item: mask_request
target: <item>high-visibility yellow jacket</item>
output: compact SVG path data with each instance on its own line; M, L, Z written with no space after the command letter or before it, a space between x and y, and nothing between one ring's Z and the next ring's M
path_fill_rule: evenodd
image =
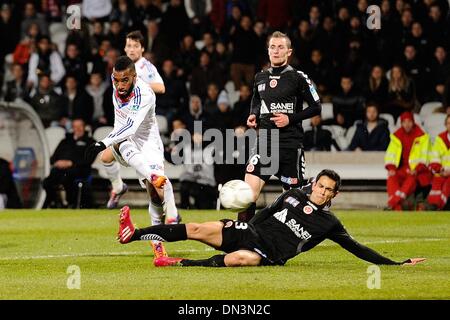
M410 152L408 162L410 170L415 170L419 164L428 165L430 144L431 144L429 135L425 133L424 134L415 138ZM402 152L402 145L401 141L398 137L391 133L390 138L390 142L386 151L384 159L385 163L385 167L392 165L398 168L400 164Z
M430 153L430 166L434 172L439 172L442 167L450 169L450 149L447 145L446 141L447 130L436 137Z

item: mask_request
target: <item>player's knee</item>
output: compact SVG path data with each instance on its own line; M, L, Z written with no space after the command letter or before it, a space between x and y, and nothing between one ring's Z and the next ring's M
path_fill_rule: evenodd
M100 159L102 163L107 165L110 164L115 160L113 155L112 152L108 149L107 149L101 153Z
M202 228L201 224L197 223L189 223L187 224L186 225L186 229L188 237L192 239L199 238L197 237L201 234Z
M237 251L230 254L228 254L225 258L225 262L226 266L232 267L247 266L255 266L259 265L260 261L259 255L258 257L256 253L254 254L249 252Z

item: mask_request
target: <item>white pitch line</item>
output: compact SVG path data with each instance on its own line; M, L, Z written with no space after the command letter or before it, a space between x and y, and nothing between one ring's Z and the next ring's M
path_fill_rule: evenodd
M145 253L141 251L133 251L131 252L122 252L84 253L72 254L50 255L28 256L2 257L0 257L0 261L24 260L43 259L63 258L88 257L90 256L95 257L120 256L126 256L139 255ZM391 240L384 240L366 241L360 243L367 245L371 244L392 243L424 242L426 242L449 240L445 238L426 238L422 239L412 238L411 239ZM180 254L188 252L202 252L215 251L215 249L208 247L202 250L196 249L170 250L171 253ZM332 246L338 244L332 243L322 243L321 246Z

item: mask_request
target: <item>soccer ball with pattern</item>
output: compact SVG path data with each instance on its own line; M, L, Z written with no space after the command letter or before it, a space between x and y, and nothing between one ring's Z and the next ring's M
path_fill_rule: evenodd
M245 181L239 180L231 180L223 185L219 192L219 198L222 205L225 209L239 210L248 208L253 201L253 192L251 188Z

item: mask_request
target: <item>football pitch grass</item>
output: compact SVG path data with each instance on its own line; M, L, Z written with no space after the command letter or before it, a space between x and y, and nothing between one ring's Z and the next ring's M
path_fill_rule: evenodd
M157 268L153 267L153 256L148 242L138 242L122 245L115 240L118 227L118 210L48 210L44 211L22 210L7 210L0 213L0 299L138 299L161 300L231 300L254 299L262 300L345 299L450 299L450 212L417 212L337 211L336 213L352 236L362 243L397 261L415 257L426 257L427 262L414 266L380 266L379 281L370 263L360 260L329 240L289 261L285 266L232 268L177 267ZM165 243L170 255L194 259L206 258L218 253L206 245L193 241ZM222 211L181 211L184 222L200 222L236 217L233 213ZM150 223L147 211L142 209L132 209L133 222L142 228Z

